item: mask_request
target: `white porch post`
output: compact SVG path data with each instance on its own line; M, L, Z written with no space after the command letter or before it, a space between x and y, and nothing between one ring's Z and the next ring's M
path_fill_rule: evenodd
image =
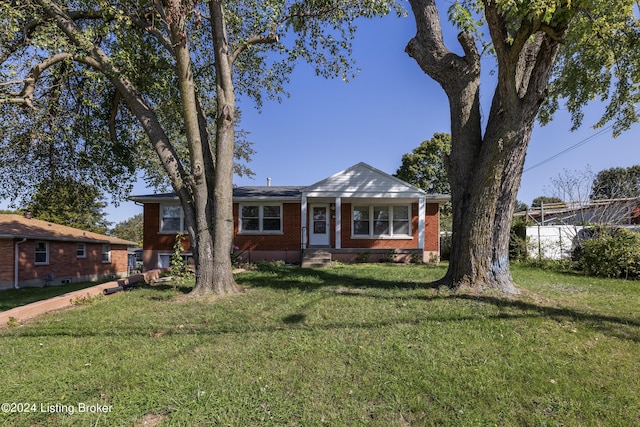
M335 248L340 250L341 246L341 197L336 197L335 202Z
M301 242L301 248L302 250L306 249L307 245L307 196L304 194L302 194L301 201L301 231L302 235Z
M418 243L419 249L421 249L423 253L423 262L424 260L425 238L425 227L426 205L426 197L423 196L419 198L418 209L419 220L418 225Z

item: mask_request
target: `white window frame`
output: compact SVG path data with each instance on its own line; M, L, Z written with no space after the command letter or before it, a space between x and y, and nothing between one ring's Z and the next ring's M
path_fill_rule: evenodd
M170 268L170 259L173 254L172 252L162 252L158 254L156 268L162 269L165 268ZM189 265L193 264L194 260L193 259L193 254L190 252L183 252L181 255L184 261ZM166 266L164 266L163 259L166 259Z
M184 212L181 205L177 204L160 204L159 217L159 233L174 234L185 231L184 220ZM164 229L164 207L169 207L173 208L178 207L180 212L179 219L179 229L176 230L172 229Z
M351 239L413 239L412 220L412 203L404 204L405 203L392 204L371 204L363 203L361 204L357 203L352 203L351 210ZM357 207L364 207L368 208L369 234L355 234L355 219L354 212ZM389 233L383 234L378 234L374 233L376 220L374 216L374 210L377 208L384 208L388 209L388 218L384 220L388 222ZM405 219L394 220L394 207L398 207L407 208L409 218ZM394 233L394 223L399 221L406 221L408 224L408 233Z
M77 243L76 246L76 258L86 258L87 256L87 247L85 243ZM79 250L81 248L82 248L82 252L80 255Z
M37 265L48 265L49 263L50 257L49 242L47 241L35 241L34 252L34 264ZM45 261L37 261L37 256L38 254L42 254L44 252L38 250L38 245L40 244L44 244L44 247Z
M240 203L238 206L238 234L283 234L283 203ZM259 226L259 230L244 230L242 226L243 222L243 207L258 207L259 211L258 220ZM264 230L264 207L278 207L280 212L279 219L279 230ZM269 218L275 218L274 216Z
M101 255L102 263L105 264L111 263L112 259L111 249L111 245L109 244L102 244L101 251ZM106 259L105 257L106 254Z

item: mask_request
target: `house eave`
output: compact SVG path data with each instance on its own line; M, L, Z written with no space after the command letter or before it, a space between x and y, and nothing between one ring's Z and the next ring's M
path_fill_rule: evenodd
M254 202L300 202L301 200L301 196L291 197L276 197L263 196L259 197L241 197L233 198L233 203Z

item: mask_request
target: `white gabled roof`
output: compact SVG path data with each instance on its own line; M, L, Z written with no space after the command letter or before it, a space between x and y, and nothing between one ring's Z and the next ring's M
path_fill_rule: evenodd
M384 197L415 198L435 196L443 195L429 195L422 190L400 179L385 173L365 163L361 162L305 188L302 193L308 197L352 197L367 198Z

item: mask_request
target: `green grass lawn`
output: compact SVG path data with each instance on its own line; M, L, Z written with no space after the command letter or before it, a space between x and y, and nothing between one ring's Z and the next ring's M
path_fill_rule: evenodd
M89 304L41 317L29 323L0 331L0 403L33 404L31 412L0 412L0 425L36 426L99 425L260 426L623 426L640 425L640 283L589 278L574 274L515 267L512 273L523 294L513 299L490 293L475 295L430 288L427 283L444 275L445 267L385 265L339 265L321 270L278 268L240 273L235 277L247 292L226 298L195 299L184 295L188 288L173 291L170 285L150 287L99 298Z

